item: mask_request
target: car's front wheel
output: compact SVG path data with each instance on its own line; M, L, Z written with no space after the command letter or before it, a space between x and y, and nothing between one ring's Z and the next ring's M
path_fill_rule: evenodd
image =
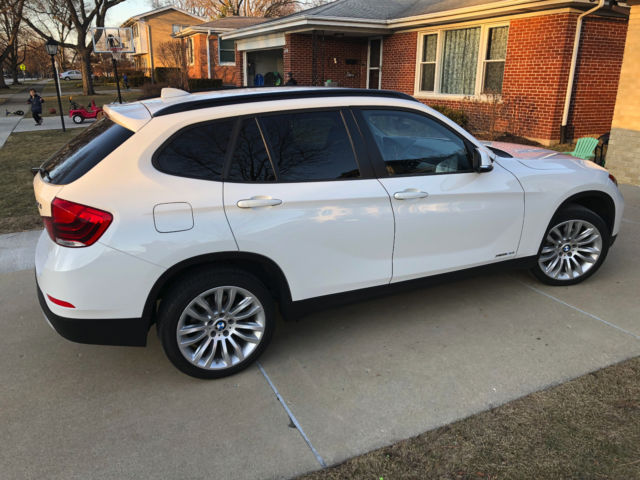
M200 378L218 378L233 374L245 368L255 361L268 345L275 329L275 308L273 300L265 286L248 272L224 271L203 271L176 284L162 302L159 314L158 331L164 349L168 357L175 366L186 374Z
M599 215L584 207L577 205L570 205L557 213L554 217L544 236L532 273L542 282L551 285L570 285L579 283L595 273L601 266L607 254L610 243L610 233L608 227Z

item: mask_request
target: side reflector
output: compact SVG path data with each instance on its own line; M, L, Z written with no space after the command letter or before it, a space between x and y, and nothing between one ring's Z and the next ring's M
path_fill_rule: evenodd
M616 177L611 174L609 174L609 179L612 180L613 183L617 186L618 186L618 183Z
M75 308L75 306L68 302L61 300L55 298L48 294L47 295L48 299L53 303L60 306L67 308Z

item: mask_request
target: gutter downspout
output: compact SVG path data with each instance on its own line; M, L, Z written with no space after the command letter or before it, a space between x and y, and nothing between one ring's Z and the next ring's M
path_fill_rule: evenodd
M211 79L211 69L210 48L210 42L211 30L207 28L206 46L207 58L208 78L209 79Z
M606 0L600 0L597 6L579 15L577 22L573 50L568 82L565 99L560 133L561 139L561 143L566 143L567 139L567 126L572 96L579 49L583 18L596 11L604 7Z

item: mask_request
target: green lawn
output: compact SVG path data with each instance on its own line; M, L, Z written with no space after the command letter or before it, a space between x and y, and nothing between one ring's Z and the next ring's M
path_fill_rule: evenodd
M304 476L299 480L385 479L507 480L610 479L623 480L640 479L640 357L584 376L551 389L535 393L497 408L349 460L340 465Z
M36 166L40 166L47 158L84 129L69 129L65 134L58 130L33 132L13 133L0 150L0 170L4 173L0 178L0 233L6 233L41 228L42 224L35 203L32 185L33 177L30 168Z

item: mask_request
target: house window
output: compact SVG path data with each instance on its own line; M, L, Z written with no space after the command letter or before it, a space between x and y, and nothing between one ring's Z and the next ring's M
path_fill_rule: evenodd
M223 40L219 39L219 65L230 64L235 65L235 44L234 40Z
M435 87L436 59L437 47L437 34L431 34L429 35L424 35L423 38L422 50L420 91L433 92Z
M174 34L179 33L182 29L187 27L187 25L177 24L173 24L172 27L172 34Z
M187 50L186 48L187 60L188 64L190 65L194 64L194 53L193 38L189 37L187 40Z
M505 63L508 32L508 26L490 28L488 34L488 42L484 64L483 93L500 93L502 90L502 85Z
M437 94L467 96L485 94L500 94L502 90L502 83L505 63L508 34L508 25L484 25L465 28L449 29L423 33L420 37L416 86L416 93Z

